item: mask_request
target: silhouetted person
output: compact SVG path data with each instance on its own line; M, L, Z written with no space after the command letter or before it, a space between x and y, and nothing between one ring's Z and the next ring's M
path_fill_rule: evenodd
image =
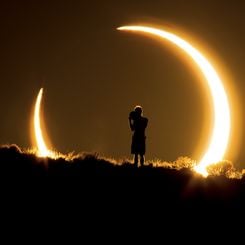
M144 161L145 149L146 148L145 143L146 140L145 131L146 128L148 123L148 119L142 116L143 114L143 110L141 106L135 106L134 111L130 112L129 117L129 121L130 127L133 132L131 148L131 154L134 154L134 162L135 166L138 166L138 157L140 154L140 161L142 167L144 165Z

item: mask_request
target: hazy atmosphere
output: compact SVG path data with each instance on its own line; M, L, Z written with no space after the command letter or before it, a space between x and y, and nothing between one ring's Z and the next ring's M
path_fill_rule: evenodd
M172 162L180 156L186 156L197 159L203 154L208 143L212 120L206 93L201 82L202 78L184 58L169 45L142 36L116 31L117 27L130 24L146 24L167 27L180 33L184 33L184 37L202 49L211 57L223 77L231 83L237 91L238 100L242 108L245 103L244 90L244 72L245 36L244 23L245 2L237 1L228 2L220 1L105 1L14 1L0 3L1 56L0 75L0 107L2 114L0 125L0 144L15 143L24 148L31 148L30 123L34 102L40 88L44 87L43 108L46 128L53 147L57 150L64 153L72 151L96 151L108 157L130 157L131 134L128 123L128 115L135 105L140 104L144 110L144 115L150 120L146 131L147 141L146 159L158 158ZM234 143L229 146L238 148L236 158L229 159L234 154L227 154L228 160L233 160L236 167L245 167L245 152ZM238 134L232 137L232 142L236 142L241 134L241 147L245 142L245 133L239 129Z

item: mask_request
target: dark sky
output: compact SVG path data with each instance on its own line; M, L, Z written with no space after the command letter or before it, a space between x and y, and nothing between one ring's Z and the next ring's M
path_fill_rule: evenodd
M147 131L147 159L157 158L172 161L181 156L200 157L208 143L210 122L210 105L200 82L201 78L191 68L167 43L162 43L136 34L117 32L116 27L129 24L148 24L166 27L185 33L185 37L209 51L210 57L215 56L218 62L230 76L232 82L238 90L241 107L245 103L243 96L244 84L245 28L245 4L241 1L175 1L111 1L44 1L13 0L0 2L0 29L1 33L0 46L1 61L0 70L0 106L2 114L0 124L0 143L15 143L23 147L30 147L30 117L35 99L40 87L44 87L44 113L47 130L53 145L57 150L65 153L69 151L96 151L107 156L116 157L130 157L130 147L131 135L128 125L128 114L137 103L144 107L144 115L149 118L149 127ZM245 152L240 147L235 163L236 167L245 167ZM241 145L245 144L245 133L240 133L242 140ZM245 114L241 114L242 119Z

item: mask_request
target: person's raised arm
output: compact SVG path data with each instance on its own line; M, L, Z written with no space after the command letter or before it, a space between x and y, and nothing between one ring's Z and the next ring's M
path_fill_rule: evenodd
M129 117L128 120L129 118L129 123L131 131L134 131L134 124L132 118Z

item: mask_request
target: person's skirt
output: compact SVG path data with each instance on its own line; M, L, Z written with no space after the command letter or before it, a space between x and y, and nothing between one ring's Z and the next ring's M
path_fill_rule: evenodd
M146 147L145 140L146 142L146 137L143 135L135 135L135 133L132 137L131 152L131 154L140 154L144 155L145 153Z

